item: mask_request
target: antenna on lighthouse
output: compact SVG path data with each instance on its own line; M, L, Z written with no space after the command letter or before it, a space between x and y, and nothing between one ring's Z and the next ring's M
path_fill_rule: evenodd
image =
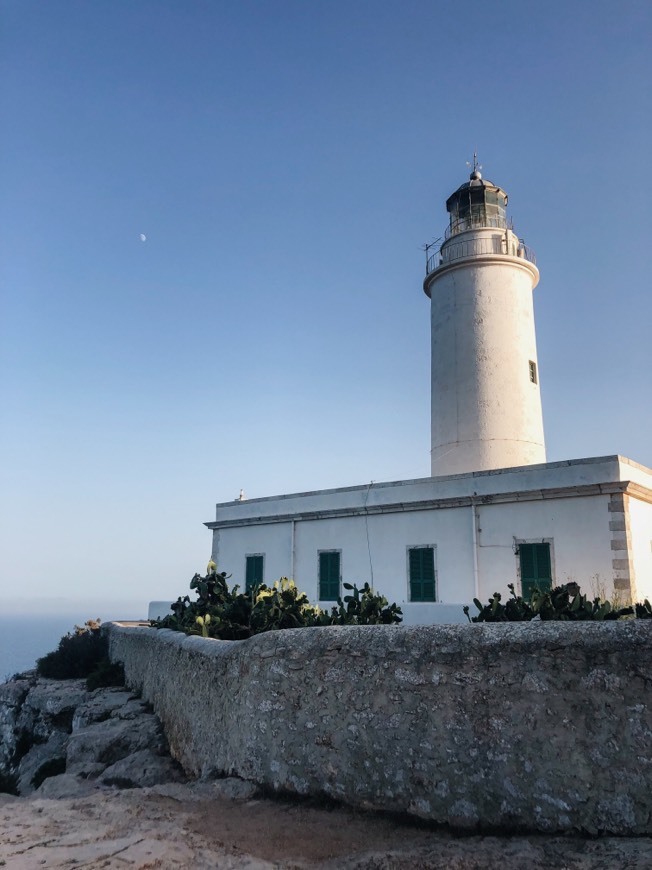
M421 247L421 251L422 250L427 253L428 251L440 242L441 242L443 237L440 237L428 243L424 243Z
M480 170L483 168L481 164L478 163L477 155L477 151L474 151L473 156L473 163L466 161L467 167L472 168L471 178L474 179L476 178L479 179L481 178Z

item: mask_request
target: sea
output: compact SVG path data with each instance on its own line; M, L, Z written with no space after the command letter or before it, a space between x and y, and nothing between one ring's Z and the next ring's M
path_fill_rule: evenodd
M102 622L117 620L140 620L146 617L148 605L137 602L106 602L89 604L85 602L71 603L45 611L18 609L3 607L0 613L0 684L15 674L34 668L37 659L57 648L61 637L74 631L75 625L82 625L89 619L100 618Z

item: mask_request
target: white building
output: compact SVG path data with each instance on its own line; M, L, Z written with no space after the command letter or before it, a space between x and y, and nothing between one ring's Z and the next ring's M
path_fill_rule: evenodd
M206 524L213 532L212 556L218 566L248 584L290 576L314 601L327 608L340 594L342 582L369 583L403 609L406 624L463 621L462 605L477 597L484 600L514 582L519 590L576 580L586 592L635 600L652 597L652 471L618 455L546 464L532 295L539 278L533 256L510 227L506 214L507 194L476 171L448 200L449 224L442 247L428 257L424 290L431 300L432 380L431 477L217 504L215 521Z

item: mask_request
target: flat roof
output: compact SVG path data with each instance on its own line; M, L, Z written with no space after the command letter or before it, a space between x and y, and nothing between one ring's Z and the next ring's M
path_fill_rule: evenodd
M625 491L627 483L641 490L640 497L645 497L643 491L652 493L652 470L619 455L610 455L452 475L383 482L371 482L354 486L301 492L217 503L215 521L204 523L210 528L337 516L435 508L458 507L466 504L513 501Z

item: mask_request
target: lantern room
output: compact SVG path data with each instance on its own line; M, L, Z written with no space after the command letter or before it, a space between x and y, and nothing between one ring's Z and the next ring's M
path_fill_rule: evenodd
M446 200L446 208L450 216L450 222L446 234L446 238L471 229L481 227L508 228L506 209L508 198L506 192L491 182L482 178L481 173L476 169L471 173L469 182L462 185Z

